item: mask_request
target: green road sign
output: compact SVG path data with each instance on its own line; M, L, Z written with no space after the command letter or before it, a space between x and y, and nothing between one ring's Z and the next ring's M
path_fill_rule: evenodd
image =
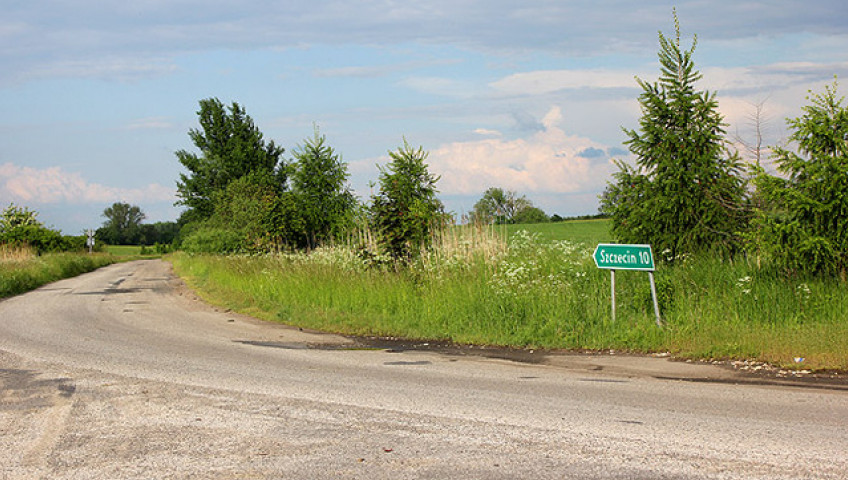
M654 271L655 267L651 247L650 245L607 244L599 244L593 253L593 257L597 267L602 269L625 270Z

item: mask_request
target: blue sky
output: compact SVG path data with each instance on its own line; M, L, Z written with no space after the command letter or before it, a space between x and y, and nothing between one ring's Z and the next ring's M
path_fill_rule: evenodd
M636 77L652 82L659 76L657 31L673 36L672 7L677 7L684 47L698 34L694 61L704 77L699 86L716 93L730 136L750 142L754 139L751 117L761 103L764 143L774 145L786 142L785 118L799 116L809 90L820 92L835 76L848 77L848 7L843 0L791 1L637 1L465 0L409 2L340 0L231 2L213 0L93 1L0 0L0 172L0 206L16 203L39 211L41 221L70 235L103 224L102 209L120 200L140 206L150 222L176 219L181 209L173 206L180 167L173 152L194 149L186 132L197 125L198 100L213 97L243 105L267 138L286 147L286 157L311 134L315 123L349 167L351 186L366 200L380 164L406 139L428 151L431 172L440 175L441 198L454 213L468 212L486 188L495 186L518 191L550 214L571 215L596 213L598 196L615 170L613 159L629 160L621 128L637 128L640 114Z

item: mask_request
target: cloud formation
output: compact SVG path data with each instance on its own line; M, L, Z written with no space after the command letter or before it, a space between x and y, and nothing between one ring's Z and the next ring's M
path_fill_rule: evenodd
M564 90L570 90L588 88L606 89L615 88L627 88L632 89L637 87L633 72L624 69L620 70L602 69L585 70L575 69L573 70L551 70L524 72L513 74L493 82L490 86L498 93L511 96L522 95L541 95Z
M570 193L590 191L604 185L613 167L607 154L608 148L589 139L568 134L559 127L563 115L559 107L553 106L541 120L542 129L526 137L510 140L495 138L445 144L432 151L428 159L432 172L442 177L439 183L440 191L447 195L478 195L490 187L499 187L517 191L522 194L539 193ZM587 151L594 153L586 156Z
M608 0L601 9L595 1L552 2L545 0L478 0L462 1L438 0L417 4L380 0L316 0L312 2L261 2L249 8L234 2L188 0L132 2L103 2L92 0L80 0L73 2L51 2L48 16L41 2L14 2L5 6L0 25L0 62L7 66L3 76L65 75L70 76L113 75L120 77L169 73L171 68L168 57L218 49L264 49L297 48L307 45L394 45L416 43L449 45L481 51L515 53L542 50L562 55L591 56L653 50L656 44L655 30L645 28L645 24L669 23L672 8L663 0L644 0L635 9L632 0ZM683 0L676 5L687 31L710 32L711 37L729 40L809 33L817 35L846 34L842 0L821 0L814 2L775 0L766 5L753 0L710 2ZM328 74L373 75L375 71L350 69Z
M152 183L142 188L118 188L87 182L78 172L68 172L60 167L51 167L44 169L18 166L12 163L0 164L0 204L17 203L31 205L60 204L65 203L71 204L108 203L120 201L132 203L161 202L172 202L176 200L175 189Z

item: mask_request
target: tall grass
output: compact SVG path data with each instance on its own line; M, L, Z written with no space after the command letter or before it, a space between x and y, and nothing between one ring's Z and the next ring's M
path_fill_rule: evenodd
M211 301L267 319L305 327L348 334L392 336L518 347L641 351L670 351L682 357L755 359L804 368L848 368L848 296L842 283L826 280L789 281L773 275L745 260L726 262L709 258L693 259L673 268L660 268L656 273L664 327L655 326L648 277L642 272L621 272L616 276L617 320L611 321L609 272L596 269L591 257L594 244L542 239L540 235L516 230L507 242L500 232L466 228L449 231L437 242L437 247L406 269L380 268L350 247L341 246L304 253L261 256L192 256L181 254L171 257L177 271ZM803 365L794 363L796 357L805 357Z
M22 245L0 244L0 263L5 262L19 262L33 258L38 254L35 249L26 245Z
M85 273L115 262L115 258L109 255L91 255L75 253L53 253L37 256L32 252L26 253L26 249L19 249L15 255L8 255L4 253L0 262L0 299L29 291L51 282ZM11 251L4 248L0 244L0 252Z

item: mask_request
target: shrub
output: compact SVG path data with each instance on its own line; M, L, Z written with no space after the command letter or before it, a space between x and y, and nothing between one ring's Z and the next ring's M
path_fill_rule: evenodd
M245 250L245 242L243 236L238 232L224 228L208 226L200 226L187 235L182 241L182 249L187 252L192 253L236 253Z

